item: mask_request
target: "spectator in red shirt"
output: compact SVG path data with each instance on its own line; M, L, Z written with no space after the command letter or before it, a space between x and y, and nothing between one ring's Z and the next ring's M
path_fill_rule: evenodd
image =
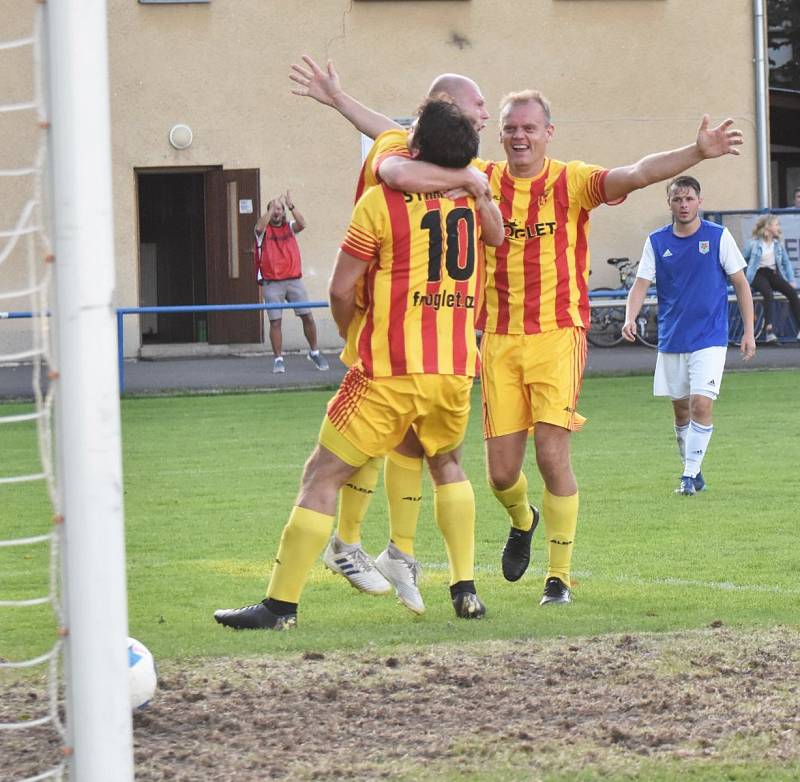
M308 301L308 295L302 280L300 251L295 235L307 226L288 192L269 201L266 212L261 215L255 227L254 263L257 282L261 286L264 303L275 303ZM316 327L310 308L295 308L295 312L302 320L304 334L309 344L308 358L320 370L328 370L329 364L318 348ZM269 335L274 356L273 363L273 373L285 373L285 367L282 352L282 309L267 309L270 325ZM288 212L293 217L287 221Z

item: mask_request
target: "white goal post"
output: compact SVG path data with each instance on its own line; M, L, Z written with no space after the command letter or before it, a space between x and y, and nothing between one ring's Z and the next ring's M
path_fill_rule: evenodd
M70 778L86 782L128 782L133 779L132 731L126 653L127 617L119 399L116 359L115 289L106 0L48 0L45 7L45 49L50 135L50 207L54 254L55 302L53 327L56 335L58 382L56 421L59 484L64 525L62 561L63 600L66 619L65 666Z

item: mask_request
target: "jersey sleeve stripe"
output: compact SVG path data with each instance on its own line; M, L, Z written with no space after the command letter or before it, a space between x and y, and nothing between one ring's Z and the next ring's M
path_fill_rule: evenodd
M349 231L341 246L341 249L351 255L365 261L368 261L378 256L378 245L374 240L368 241L350 232Z
M596 197L596 205L605 204L612 206L622 204L628 196L624 196L609 202L605 188L605 181L609 171L605 168L592 175L592 185L597 194Z

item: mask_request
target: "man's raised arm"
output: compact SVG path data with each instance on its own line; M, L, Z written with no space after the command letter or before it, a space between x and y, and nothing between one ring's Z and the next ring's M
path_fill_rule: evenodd
M383 132L392 129L401 129L400 125L384 115L364 105L350 96L341 89L339 77L330 59L324 71L310 56L302 55L302 59L305 65L292 64L289 78L301 87L290 91L294 94L305 97L310 97L325 105L335 108L339 112L362 133L373 139Z
M699 126L695 143L676 149L648 155L632 165L615 168L610 170L605 180L605 191L607 201L611 202L622 198L633 191L676 176L705 159L719 157L727 154L740 155L738 148L743 142L742 131L731 128L733 120L729 118L714 128L709 128L709 115L704 115Z

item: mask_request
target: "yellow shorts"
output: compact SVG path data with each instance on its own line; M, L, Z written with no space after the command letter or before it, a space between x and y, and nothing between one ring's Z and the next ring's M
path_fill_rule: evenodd
M417 374L383 378L368 378L358 364L348 370L336 395L330 400L319 438L321 444L352 466L361 466L370 457L382 456L396 448L412 425L426 454L431 456L453 450L463 442L469 416L472 378L452 375Z
M576 411L586 360L586 340L584 328L566 328L530 335L503 335L484 333L481 345L481 379L484 417L484 435L487 439L533 428L537 422L545 422L573 431L579 430L586 419Z

